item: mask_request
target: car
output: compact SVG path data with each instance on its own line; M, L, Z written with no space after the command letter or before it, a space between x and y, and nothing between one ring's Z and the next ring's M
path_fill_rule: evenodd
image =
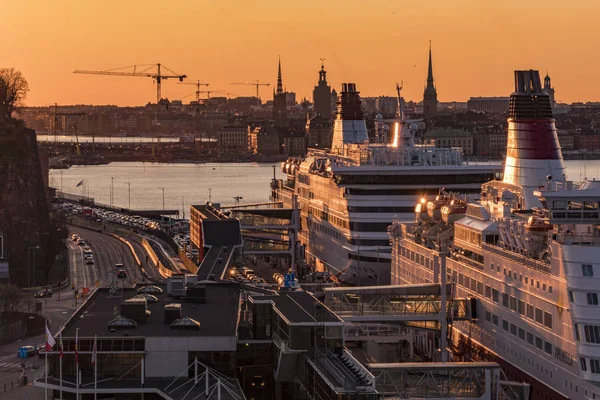
M86 242L82 239L78 239L76 243L80 246L85 246L86 244Z
M48 289L43 289L39 291L35 293L34 292L34 297L37 298L47 298L52 296L52 290Z
M90 257L86 257L86 263L87 265L91 265L94 264L94 260L93 257L89 256Z
M252 379L251 383L252 387L257 389L261 389L265 387L265 382L263 377L261 376L254 376Z
M34 346L26 345L28 346L23 346L19 348L17 352L17 356L20 358L26 358L31 357L36 355L37 350L35 346Z
M73 234L71 238L73 242L77 242L80 238L77 234Z
M116 274L117 277L119 278L123 278L123 279L127 277L127 274L125 270L118 270Z

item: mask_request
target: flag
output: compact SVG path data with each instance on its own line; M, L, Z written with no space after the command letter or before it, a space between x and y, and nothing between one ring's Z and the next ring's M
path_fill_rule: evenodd
M94 342L92 354L91 363L95 365L97 361L97 337L96 335Z
M63 358L63 345L62 336L62 332L63 331L59 332L59 344L60 358Z
M76 364L78 364L78 331L79 329L77 327L76 331L75 344L74 348L75 360Z
M85 180L81 180L76 186L77 187L79 187L83 185L84 181Z
M50 332L47 323L46 326L46 333L45 350L46 352L51 351L53 347L56 343L55 339L52 336Z

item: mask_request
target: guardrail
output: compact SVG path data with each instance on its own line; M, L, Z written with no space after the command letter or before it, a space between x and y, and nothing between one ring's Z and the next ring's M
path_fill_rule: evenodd
M165 279L173 275L173 271L163 266L154 250L146 238L142 237L141 242L142 245L147 252L152 262L156 265L159 272Z

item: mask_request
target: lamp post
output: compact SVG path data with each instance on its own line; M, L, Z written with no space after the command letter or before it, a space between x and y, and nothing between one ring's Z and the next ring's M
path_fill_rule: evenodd
M27 271L27 285L29 289L31 287L30 276L30 264L29 259L30 261L29 253L31 249L35 249L36 250L39 249L39 246L29 246L27 252L27 260L28 264ZM28 314L30 311L30 305L31 293L29 290L28 295ZM33 261L34 275L35 273L35 251L33 253Z
M113 189L114 177L111 177L111 181L110 194L110 205L112 208L113 204Z
M131 211L131 183L129 182L127 182L128 188L128 211Z
M163 187L159 188L162 189L162 209L164 212L165 208L165 188Z

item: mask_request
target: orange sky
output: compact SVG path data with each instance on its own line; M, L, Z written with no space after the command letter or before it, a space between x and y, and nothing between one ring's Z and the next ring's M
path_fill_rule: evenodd
M600 101L600 55L596 43L600 35L600 4L595 0L451 0L370 0L278 0L102 0L2 0L0 32L0 66L18 68L30 82L29 105L68 104L102 104L139 105L155 100L155 89L150 78L110 77L72 74L75 69L109 69L135 64L161 63L179 73L208 82L213 90L225 90L240 95L253 95L252 86L232 86L230 82L258 79L276 84L277 55L281 55L284 83L288 90L309 98L318 77L319 59L324 56L329 82L337 89L343 81L355 82L363 95L393 95L396 81L404 80L405 98L421 100L426 73L428 39L433 41L434 73L440 101L465 100L471 96L508 95L512 89L512 70L533 68L550 72L558 101ZM163 97L177 99L194 92L195 88L168 80L163 83ZM261 91L263 99L272 97L270 87Z

